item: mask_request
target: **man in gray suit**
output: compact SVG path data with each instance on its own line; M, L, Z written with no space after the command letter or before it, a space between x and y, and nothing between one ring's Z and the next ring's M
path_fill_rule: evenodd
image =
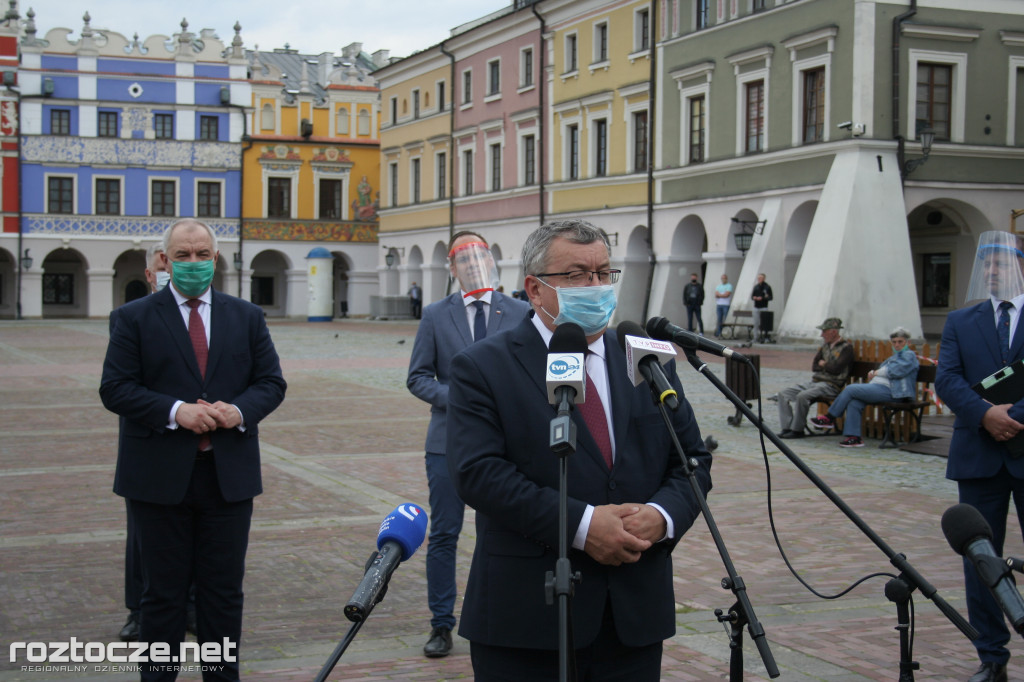
M480 338L514 328L527 317L530 309L526 302L510 298L495 290L497 279L495 265L486 241L479 235L466 231L455 233L449 243L449 263L452 278L458 281L460 289L443 299L425 307L411 355L407 386L412 394L431 405L431 416L425 444L426 471L429 485L430 531L426 562L429 607L432 613L430 638L424 647L426 657L444 657L452 648L452 631L455 625L454 607L456 595L455 574L455 559L458 537L462 527L465 505L458 496L450 477L445 456L449 371L451 358Z

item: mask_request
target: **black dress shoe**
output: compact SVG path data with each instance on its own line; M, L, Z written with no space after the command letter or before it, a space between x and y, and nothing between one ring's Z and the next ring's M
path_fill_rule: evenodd
M1007 667L1006 663L983 662L975 674L970 678L968 682L1007 682Z
M448 627L434 627L427 642L423 647L424 655L430 658L437 658L447 656L451 651L453 645L451 631Z
M788 439L795 439L804 438L805 434L802 432L785 429L780 435L781 438Z
M119 639L124 642L131 642L138 641L140 628L140 615L138 611L131 611L129 617L125 624L119 632Z

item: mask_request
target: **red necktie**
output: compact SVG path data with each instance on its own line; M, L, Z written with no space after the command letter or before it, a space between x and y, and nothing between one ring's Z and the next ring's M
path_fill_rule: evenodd
M205 378L208 356L208 348L204 324L198 310L201 301L197 299L188 299L187 304L190 308L188 332L201 374ZM204 451L210 449L211 442L209 434L200 435L199 450Z
M602 400L588 371L586 381L586 397L584 403L579 408L587 427L598 446L607 467L611 470L613 464L612 455L612 449L607 419Z

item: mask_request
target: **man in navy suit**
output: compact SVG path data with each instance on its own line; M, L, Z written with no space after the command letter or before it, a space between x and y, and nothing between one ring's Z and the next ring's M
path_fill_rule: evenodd
M119 308L104 363L100 392L104 406L123 418L113 492L126 498L137 529L144 577L140 642L167 643L175 657L185 634L187 593L190 583L195 583L198 642L220 644L223 662L204 666L203 680L237 680L243 599L242 584L253 497L262 492L257 424L282 402L287 387L260 307L212 290L211 285L218 257L215 234L205 223L185 218L170 226L164 236L164 262L171 272L172 286ZM153 662L142 666L142 680L175 680L176 666Z
M452 645L451 633L455 625L454 606L456 597L455 562L457 542L462 526L465 506L452 485L445 457L449 370L451 358L474 342L512 328L526 317L530 308L525 302L507 297L493 289L496 278L495 265L486 241L473 232L458 232L449 241L450 274L459 284L460 290L424 308L411 356L407 385L413 394L431 405L431 416L425 444L430 510L430 531L426 563L429 606L432 614L430 635L423 649L427 657L444 657L450 652Z
M949 314L942 335L936 382L937 393L956 415L947 468L947 478L958 481L959 501L976 507L992 528L994 551L1002 555L1009 501L1013 497L1019 521L1024 528L1024 459L1013 456L1005 444L1024 428L1024 399L1012 404L995 405L979 396L971 387L996 371L1024 357L1024 333L1016 330L1024 300L1024 252L1018 235L999 231L982 233L967 300L986 299ZM1009 634L1001 610L969 560L964 560L965 581L969 621L982 634L974 643L982 663L970 682L1006 682Z
M557 680L559 676L558 608L545 604L545 573L555 569L559 534L559 458L550 450L549 429L557 410L548 403L544 372L552 331L565 322L579 324L588 340L585 402L571 413L578 431L578 450L568 458L568 533L572 568L583 575L572 599L575 657L580 680L660 680L662 643L676 632L671 552L699 514L699 507L648 385L634 386L628 378L625 355L608 323L616 304L614 286L620 272L611 268L607 234L583 220L567 220L544 225L528 237L523 248L525 287L534 313L513 330L470 347L452 360L448 414L448 463L459 494L476 511L477 537L458 633L470 640L475 680ZM690 405L684 398L672 417L673 429L687 456L695 461L696 479L703 495L711 488L711 456L705 448ZM672 361L664 371L681 398L683 393Z

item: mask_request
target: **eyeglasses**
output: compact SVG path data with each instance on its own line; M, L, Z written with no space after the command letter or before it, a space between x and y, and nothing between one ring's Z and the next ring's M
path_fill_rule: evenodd
M534 277L561 277L565 278L569 286L584 286L590 284L595 275L601 285L612 284L617 282L621 273L620 269L607 269L609 270L594 271L578 270L556 273L537 273Z

